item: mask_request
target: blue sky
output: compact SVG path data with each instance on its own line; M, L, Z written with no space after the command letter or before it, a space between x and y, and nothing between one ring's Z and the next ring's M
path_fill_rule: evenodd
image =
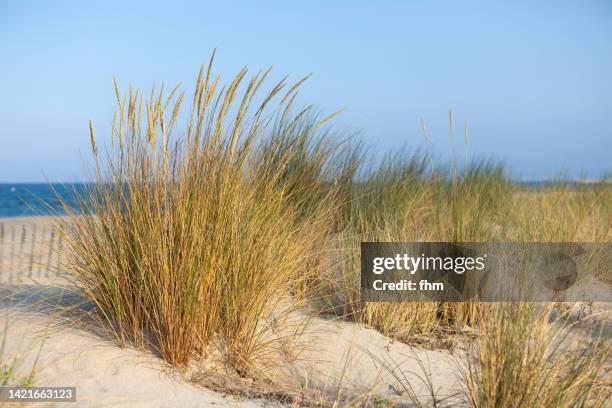
M124 85L131 83L148 89L153 81L182 82L187 89L193 84L199 66L207 60L213 48L218 48L217 68L228 77L245 64L255 69L273 64L277 75L289 74L295 79L313 71L314 75L300 95L304 104L314 102L323 112L347 108L337 121L338 128L359 132L373 154L406 145L413 148L424 144L418 121L423 116L429 125L434 151L442 160L449 159L451 148L447 122L448 108L452 108L459 128L466 119L470 127L469 155L504 159L516 176L525 179L549 178L564 170L569 176L597 177L612 167L612 2L606 0L508 1L313 1L302 2L271 1L245 2L164 2L0 1L0 182L81 180L88 153L87 120L94 119L99 134L109 128L114 108L113 75Z

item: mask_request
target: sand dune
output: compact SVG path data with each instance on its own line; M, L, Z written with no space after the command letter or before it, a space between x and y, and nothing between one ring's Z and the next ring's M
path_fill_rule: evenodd
M109 337L92 325L75 319L75 308L82 312L92 307L83 299L69 282L57 274L49 273L42 262L34 272L13 258L20 253L27 259L33 255L5 239L2 245L4 257L0 266L0 316L8 325L0 324L0 340L5 330L7 342L5 355L24 355L23 368L31 367L41 350L36 366L36 386L74 386L77 390L77 403L69 406L98 407L181 407L232 406L255 407L283 405L276 399L242 398L208 389L203 385L223 384L223 374L214 370L198 371L200 367L192 367L182 372L172 370L150 351L121 348ZM461 405L461 386L458 375L463 360L461 346L456 351L419 349L393 340L374 330L349 322L310 316L306 330L295 349L295 357L271 368L269 375L279 383L294 389L305 388L333 396L342 393L356 395L367 393L377 398L403 406L408 399L401 383L409 384L426 406L432 401L425 377L429 376L437 399L451 406ZM0 220L11 230L26 231L32 238L34 229L49 231L52 219L44 217ZM33 251L48 254L52 265L57 258L43 243L31 243L24 243ZM296 312L295 319L307 318ZM383 363L388 363L390 369L382 369ZM576 325L577 335L582 328Z
M9 320L7 355L15 355L27 352L23 367L29 367L42 343L42 351L37 366L36 384L40 386L76 386L78 399L76 406L99 407L117 406L144 407L260 406L280 405L276 402L254 399L241 399L211 391L190 381L182 374L172 370L150 352L118 347L114 342L83 328L60 315L57 305L78 305L79 299L70 289L50 283L46 285L32 284L5 285L0 292L0 313ZM301 343L306 346L297 360L276 368L277 374L326 393L334 393L341 380L343 392L359 393L370 390L376 395L389 400L397 399L403 391L390 372L381 369L376 360L394 362L406 373L420 396L427 398L428 390L416 375L424 375L416 359L422 359L433 375L432 382L440 392L439 397L444 398L459 391L455 375L458 360L447 351L414 350L405 344L395 342L375 331L355 324L317 318L310 325Z

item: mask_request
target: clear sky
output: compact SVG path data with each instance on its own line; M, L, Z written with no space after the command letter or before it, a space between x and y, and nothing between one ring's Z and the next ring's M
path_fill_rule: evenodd
M274 64L276 75L289 74L295 79L312 71L314 75L301 93L303 103L313 102L326 112L346 107L336 126L360 133L373 152L423 144L418 118L424 117L430 128L435 152L444 160L449 158L448 108L452 108L460 128L466 119L470 127L469 154L504 159L516 176L525 179L549 178L564 170L569 176L597 177L612 167L612 0L499 1L283 1L147 2L109 1L0 1L0 8L0 182L35 181L74 181L82 178L84 162L89 153L87 119L94 119L99 133L109 128L114 108L113 75L124 85L131 83L148 89L154 80L193 85L199 66L207 60L213 48L218 48L217 68L228 77L245 63L254 69Z

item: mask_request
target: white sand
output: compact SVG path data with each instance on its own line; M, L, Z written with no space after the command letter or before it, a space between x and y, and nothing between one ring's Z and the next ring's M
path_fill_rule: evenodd
M26 358L23 368L26 372L37 352L40 341L44 338L43 348L37 365L36 386L75 386L77 390L77 403L56 404L55 406L88 407L177 407L242 406L246 407L279 406L278 402L253 399L242 399L218 393L190 383L164 365L160 359L147 352L119 348L111 341L88 330L59 324L56 310L48 305L73 304L80 299L73 296L62 279L46 274L44 270L32 277L28 277L28 270L22 268L21 274L15 274L10 281L0 277L0 340L4 329L4 315L8 316L9 327L5 355L15 355L25 352ZM357 394L369 390L376 396L395 402L408 402L396 377L388 370L382 369L377 361L387 361L400 377L405 376L425 404L429 405L429 392L423 380L428 372L438 398L444 399L460 393L458 374L462 359L444 350L431 350L415 349L391 339L373 330L352 323L314 318L308 328L307 334L301 338L304 348L298 359L276 369L277 380L319 390L329 395L335 395L339 382L343 393ZM1 220L6 225L24 225L30 229L35 224L48 226L49 218L36 218ZM460 404L460 399L446 399L447 405L456 406ZM0 274L8 268L6 260L0 264ZM10 244L4 243L4 250L12 250Z
M0 318L8 317L9 327L5 355L25 354L26 360L21 368L27 373L44 337L44 342L37 366L36 386L76 386L78 402L69 406L103 407L114 406L145 407L262 406L278 406L277 402L237 398L208 390L190 383L167 367L161 360L150 353L118 347L111 340L74 326L58 325L57 311L51 306L70 305L82 300L74 298L66 281L47 272L46 264L54 265L55 257L44 240L50 240L51 217L23 217L0 219L4 226L4 240L0 244L3 256L0 260ZM421 358L433 374L432 381L443 396L457 391L456 360L446 351L413 350L404 344L395 342L375 331L355 324L315 318L308 328L308 333L300 340L305 347L298 360L277 369L277 376L288 382L335 395L339 382L343 391L359 393L369 389L384 399L399 399L400 388L390 372L381 369L372 355L381 360L398 363L403 371L424 375L414 356ZM426 396L428 392L423 383L413 374L407 374L418 394ZM31 273L27 264L32 255L42 260ZM24 229L26 241L22 246L21 239ZM4 328L4 323L0 323L0 336Z
M76 386L78 402L69 406L103 407L114 406L145 407L261 406L278 406L277 402L250 399L242 400L220 394L189 383L164 365L162 361L150 353L117 347L114 343L92 333L78 328L59 325L57 315L47 304L72 301L71 296L62 296L62 291L50 285L23 284L16 286L3 286L0 290L0 317L9 316L8 345L6 355L17 355L24 352L27 359L22 366L26 375L44 337L41 355L37 365L36 384L40 386ZM334 395L341 380L343 392L361 392L371 388L375 394L390 400L400 398L397 384L390 372L380 369L368 352L381 359L398 362L417 392L426 400L427 390L414 373L424 375L414 356L418 356L432 372L432 380L441 397L457 391L456 372L456 360L446 351L433 351L417 350L415 355L407 345L395 342L375 331L350 323L315 319L304 338L307 348L297 361L278 369L278 375L291 376L291 381Z
M44 406L122 407L175 407L234 406L254 407L264 405L256 401L238 401L211 391L195 387L178 378L174 378L156 357L132 350L119 348L110 343L82 330L72 329L59 333L47 334L37 366L36 386L74 386L77 390L77 403L52 404L48 403ZM43 318L22 314L12 314L7 354L25 352L24 347L29 348L28 359L22 366L26 372L30 361L34 358L40 342L40 334L48 329L49 321Z

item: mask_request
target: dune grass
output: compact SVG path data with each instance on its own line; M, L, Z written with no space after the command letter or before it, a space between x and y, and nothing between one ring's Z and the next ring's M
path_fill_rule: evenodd
M174 90L167 95L162 90L145 99L137 90L122 99L117 87L118 121L113 129L113 142L107 155L98 149L94 132L91 127L92 149L96 159L96 184L81 203L92 213L86 216L72 215L62 228L72 259L65 267L98 307L103 319L121 343L152 347L171 365L184 365L193 357L206 355L208 347L215 345L238 371L245 372L253 361L264 356L271 328L270 315L299 284L301 274L311 257L310 247L327 232L326 211L302 216L301 192L287 188L293 173L289 168L298 159L293 148L287 151L274 144L262 150L263 136L271 119L278 116L278 126L288 133L297 129L305 112L290 114L292 97L298 90L282 82L276 83L265 93L260 93L269 71L259 73L246 80L246 69L241 70L226 87L220 88L220 76L213 76L211 64L200 71L185 134L175 138L172 132L185 95ZM262 160L262 155L275 155L275 162ZM317 197L318 205L323 205L326 197Z
M592 353L575 360L551 363L548 358L553 344L543 314L526 305L501 306L476 303L367 303L359 297L359 242L364 241L540 242L551 241L609 242L612 238L612 186L604 183L587 187L557 186L534 189L514 186L502 164L478 159L464 166L434 167L429 153L401 151L370 167L362 145L353 139L340 137L324 126L330 117L321 118L310 109L295 109L296 96L303 80L290 85L284 80L267 86L268 71L260 71L248 79L245 67L226 85L213 73L213 60L199 72L192 99L175 88L170 93L153 89L149 95L130 89L125 97L116 85L118 111L114 119L110 144L98 140L90 123L90 137L95 160L95 184L81 202L86 216L65 205L69 216L60 226L70 260L62 266L97 307L99 319L121 343L156 350L167 363L179 367L218 351L241 376L253 376L258 364L277 357L272 351L286 333L283 316L306 303L314 311L365 324L401 341L431 346L451 346L466 327L488 334L477 338L465 380L471 406L503 406L562 406L572 398L590 399L599 388L592 376L608 353L609 343L594 341ZM495 359L500 353L515 356L500 362ZM566 386L555 389L547 376Z
M560 318L551 326L550 322L552 306L523 303L500 303L487 308L486 315L480 323L481 336L466 355L467 367L463 374L467 399L472 407L604 407L610 400L612 383L606 372L609 368L612 348L612 342L597 335L584 339L571 338L571 324Z

